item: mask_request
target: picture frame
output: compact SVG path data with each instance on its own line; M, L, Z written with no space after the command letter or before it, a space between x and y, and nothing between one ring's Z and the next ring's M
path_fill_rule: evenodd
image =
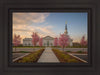
M1 69L0 67L2 75L15 74L25 74L25 71L28 74L37 74L35 75L44 74L48 75L52 74L55 75L62 74L62 73L66 75L66 74L70 74L71 75L76 74L76 75L80 74L80 73L84 75L84 74L89 75L98 75L100 74L99 69L100 69L100 65L98 63L100 62L99 59L99 52L100 54L99 47L99 43L98 39L100 36L98 35L98 38L95 36L97 36L97 34L99 34L99 31L97 27L99 23L98 19L96 15L99 15L96 8L97 7L96 4L84 4L80 3L80 5L77 5L77 3L73 4L65 2L67 1L62 1L62 3L55 3L43 1L44 2L35 2L37 1L26 3L22 3L20 2L16 3L12 1L10 3L10 1L8 2L2 2L1 13L1 18L0 18L2 22L1 23L1 28L4 28L2 29L1 29L3 33L1 34L3 34L1 38L2 38L2 42L1 53L1 57L0 57L2 61L0 61ZM26 66L25 66L26 64L22 65L24 64L18 65L17 63L16 65L12 63L9 64L9 57L11 57L10 51L9 51L11 48L11 41L10 43L11 37L11 29L12 31L11 20L9 18L11 13L9 13L10 8L11 9L17 10L21 9L22 11L26 10L30 10L29 11L34 9L36 12L36 10L43 11L48 11L48 12L52 10L59 12L60 11L66 10L66 9L70 11L77 11L78 8L78 11L87 10L89 10L87 11L92 14L87 15L91 18L88 20L89 26L89 49L91 49L90 54L91 63L90 63L87 65L80 66L76 65L69 66L65 64L61 64L59 67L58 64L37 64L33 65L33 66L29 64Z
M29 9L10 9L8 10L9 18L8 16L9 20L9 27L10 27L12 28L8 31L9 35L9 39L12 39L7 41L9 42L7 43L10 43L8 47L9 51L8 53L8 57L9 61L8 59L8 65L11 66L18 66L16 67L20 66L18 67L22 66L26 67L25 66L29 67L40 66L47 66L47 67L51 66L55 67L53 66L67 66L65 67L72 66L78 66L76 67L81 66L91 66L92 64L92 53L91 55L92 51L92 50L90 46L91 45L91 41L89 40L88 41L89 45L88 48L88 63L73 63L69 64L67 63L52 63L54 62L50 63L49 62L47 63L43 62L45 63L13 63L12 60L12 56L13 58L12 53L12 49L13 51L12 47L12 43L13 39L12 41L13 32L12 34L13 30L12 32L13 28L13 23L12 25L13 21L13 16L12 18L13 14L13 13L17 13L21 12L22 13L27 13L25 12L30 13L34 13L35 12L42 13L40 12L44 13L48 12L51 13L56 12L57 13L62 12L63 13L70 12L68 13L72 12L70 13L76 12L74 13L79 13L83 12L84 14L84 12L88 13L87 18L88 16L88 26L87 25L88 30L87 34L92 34L91 31L90 23L92 22L90 22L89 21L91 21L92 17L91 18L92 13L91 9L88 8L88 9L83 8L85 9L76 9L78 8L74 9L76 8L72 9L74 8L70 9L66 8L67 9L61 9L57 8L59 9L53 8L54 9L50 8L51 9L47 8L46 10L42 8L40 9L33 9L35 8L31 9L27 8ZM89 35L88 38L88 39L91 39Z

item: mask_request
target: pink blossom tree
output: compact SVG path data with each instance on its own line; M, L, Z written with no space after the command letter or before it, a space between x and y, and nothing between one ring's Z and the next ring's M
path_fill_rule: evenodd
M33 32L32 37L32 43L35 47L38 41L39 41L39 37L37 33Z
M87 40L85 40L85 36L83 36L80 42L81 46L85 47L87 44ZM83 50L84 52L84 47Z
M64 34L60 34L59 40L59 44L63 49L64 52L64 49L67 45L68 47L68 42L69 36L68 36Z
M16 35L15 33L13 40L13 44L15 47L15 52L16 50L16 46L20 45L21 44L21 40L20 35Z
M58 46L58 38L56 38L58 37L54 38L54 46Z
M39 46L42 46L43 42L43 39L41 37L39 40Z

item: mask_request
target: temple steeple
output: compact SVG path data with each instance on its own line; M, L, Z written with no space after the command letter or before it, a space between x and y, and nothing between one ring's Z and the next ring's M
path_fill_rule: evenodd
M68 34L67 29L67 22L66 20L65 26L65 30L64 34L68 35L66 34Z
M67 30L67 21L65 24L65 30Z

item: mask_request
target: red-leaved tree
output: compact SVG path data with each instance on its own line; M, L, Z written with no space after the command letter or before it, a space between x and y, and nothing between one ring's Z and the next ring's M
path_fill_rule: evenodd
M32 43L35 47L36 46L38 41L39 41L39 37L37 33L33 32L32 37Z
M20 45L21 43L21 39L20 35L16 35L15 33L13 40L13 44L15 47L15 52L16 50L16 46Z
M68 47L68 42L69 36L68 36L64 34L60 34L59 40L59 44L63 49L64 52L64 49L67 45Z
M54 38L54 46L58 46L58 38L56 38L58 37Z
M81 46L85 47L87 44L87 40L85 40L85 36L83 36L80 42ZM84 52L84 47L83 50Z
M43 39L41 37L39 40L39 46L42 46L43 44Z

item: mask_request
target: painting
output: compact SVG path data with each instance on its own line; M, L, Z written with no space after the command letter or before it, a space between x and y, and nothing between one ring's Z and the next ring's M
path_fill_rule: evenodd
M13 12L12 15L12 62L15 63L70 63L77 63L75 64L82 63L88 63L88 25L88 13L86 12Z

